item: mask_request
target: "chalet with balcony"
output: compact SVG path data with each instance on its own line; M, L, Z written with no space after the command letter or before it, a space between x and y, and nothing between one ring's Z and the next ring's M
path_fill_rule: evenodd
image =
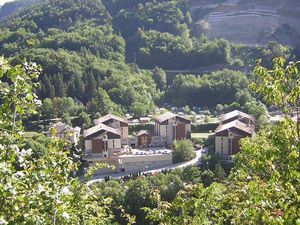
M232 112L221 116L221 121L219 125L215 131L215 152L222 155L232 155L240 151L240 146L239 142L242 138L251 137L254 133L255 125L254 127L255 120L253 116L243 113L236 110Z
M170 112L167 112L163 114L156 118L155 125L155 133L157 136L161 136L162 140L162 144L171 144L175 140L182 140L186 138L187 134L191 132L191 123L190 119L187 118Z
M101 159L116 155L122 150L121 147L121 136L120 131L114 128L108 126L104 124L99 124L92 127L90 129L84 130L85 148L85 154L90 156L93 158L99 158Z
M119 133L121 137L121 144L123 145L127 145L128 143L128 122L127 120L117 116L110 114L109 114L105 116L94 120L95 125L98 125L103 124L109 127L116 129Z

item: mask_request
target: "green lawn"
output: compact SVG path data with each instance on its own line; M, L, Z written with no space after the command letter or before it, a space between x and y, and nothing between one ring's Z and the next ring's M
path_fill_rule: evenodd
M191 137L194 138L207 138L211 135L213 135L213 133L191 133Z
M211 116L210 118L209 116L209 123L218 123L219 122L219 118Z
M38 136L41 134L37 132L31 132L27 131L29 132L25 132L24 137L29 138L36 137L34 136Z

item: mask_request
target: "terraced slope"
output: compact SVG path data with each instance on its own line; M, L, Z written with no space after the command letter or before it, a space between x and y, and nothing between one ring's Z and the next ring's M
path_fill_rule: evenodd
M241 43L250 45L263 44L271 40L275 40L282 43L294 45L298 43L300 31L300 1L294 0L284 0L280 1L274 0L254 0L250 1L242 0L214 0L210 1L202 0L190 0L192 15L196 24L201 27L204 34L211 38L225 38L237 43Z

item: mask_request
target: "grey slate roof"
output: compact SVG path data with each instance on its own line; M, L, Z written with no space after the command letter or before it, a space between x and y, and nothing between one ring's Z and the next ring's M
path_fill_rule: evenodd
M120 135L120 132L118 130L111 127L107 126L103 124L98 124L100 125L96 125L86 130L84 130L84 138L85 138L102 130L105 131L110 132L114 134Z
M239 118L247 118L252 121L253 121L254 123L255 119L253 116L246 113L242 112L238 110L234 110L234 111L221 115L221 119L220 117L221 122L235 117L237 116Z
M108 114L98 119L95 119L94 122L96 125L103 123L108 120L112 119L128 124L128 121L127 120L117 116L110 114Z
M234 120L234 121L224 124L220 124L215 131L215 133L218 133L227 130L231 130L229 129L235 128L242 131L247 133L251 135L254 133L254 126L249 124L246 124L238 120Z
M167 112L157 117L156 120L157 123L161 123L167 120L171 119L175 117L182 118L182 119L190 121L190 119L184 116L182 116L175 114L171 112Z

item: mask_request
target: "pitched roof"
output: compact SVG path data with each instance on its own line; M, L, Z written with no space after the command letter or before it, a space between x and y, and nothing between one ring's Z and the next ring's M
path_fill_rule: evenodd
M147 130L140 130L137 135L137 136L141 136L141 135L145 134L149 135L151 133Z
M108 114L98 119L95 119L94 122L96 125L106 122L108 120L112 119L128 124L128 121L127 120L117 116L110 114Z
M156 122L161 123L165 121L173 118L176 117L186 120L190 121L190 119L186 118L186 117L175 114L171 112L167 112L161 115L156 118Z
M252 125L246 124L238 120L234 120L234 121L224 124L220 124L215 131L215 133L218 133L226 130L230 130L231 128L235 128L242 131L247 133L251 135L254 133L254 126Z
M91 135L103 130L103 131L110 132L114 134L120 135L120 132L116 129L110 127L103 124L100 124L96 125L86 130L84 130L84 136L85 138Z
M56 123L51 126L51 128L55 128L57 134L62 134L69 130L73 130L74 128L68 125L63 123L63 122L60 121Z
M236 117L243 118L247 118L254 122L255 120L255 118L253 116L246 113L242 112L238 110L234 110L234 111L221 115L221 116L220 120L223 121Z

